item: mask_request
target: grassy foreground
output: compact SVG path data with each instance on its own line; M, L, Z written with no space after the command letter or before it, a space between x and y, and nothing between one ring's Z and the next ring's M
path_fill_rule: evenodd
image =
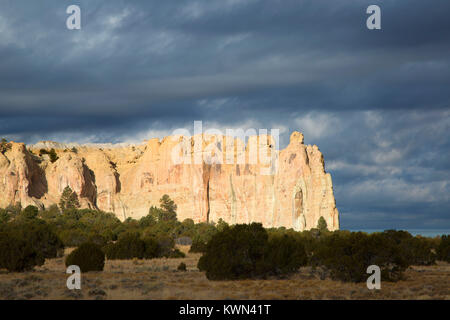
M450 300L450 264L439 262L433 266L412 266L405 273L405 279L397 282L382 282L381 290L368 290L365 283L346 283L329 279L323 279L309 267L304 267L287 279L227 281L209 281L203 272L198 272L197 263L202 254L188 253L189 246L179 246L180 250L186 253L186 258L174 259L161 258L148 260L124 260L106 261L104 272L90 272L82 275L82 290L67 290L66 281L68 276L65 272L64 258L47 259L43 266L37 267L32 272L16 273L9 273L4 270L0 270L0 299L198 299L443 299ZM187 266L187 272L177 271L177 267L183 261ZM66 249L66 255L72 250Z

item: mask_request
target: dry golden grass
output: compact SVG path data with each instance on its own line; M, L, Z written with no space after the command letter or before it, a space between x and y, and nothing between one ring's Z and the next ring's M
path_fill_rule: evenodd
M82 290L68 290L66 286L67 275L63 258L48 260L43 266L36 268L33 272L19 273L10 273L0 270L0 299L197 299L450 299L450 264L442 263L428 267L411 267L405 274L405 279L396 283L383 282L381 290L368 290L365 283L356 284L339 282L328 279L321 280L307 267L303 268L296 274L287 279L269 280L219 281L210 281L196 267L200 254L188 254L189 247L184 246L179 248L188 255L181 259L164 259L117 261L106 261L104 272L97 272L82 274ZM187 266L187 272L177 271L177 267L183 261Z

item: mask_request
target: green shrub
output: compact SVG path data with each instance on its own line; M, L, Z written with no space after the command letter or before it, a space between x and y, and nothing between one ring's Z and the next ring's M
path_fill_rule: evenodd
M440 243L437 249L437 256L439 260L443 261L450 262L450 235L442 235Z
M207 244L206 242L198 238L195 238L192 242L189 252L194 253L202 253L206 252Z
M50 160L52 163L56 162L59 158L54 148L53 148L49 151L48 151L45 149L40 149L39 154L41 156L45 154L49 155L50 159Z
M157 241L158 245L158 254L157 252L158 257L168 257L173 250L175 246L175 242L173 238L172 237L168 235L164 235L160 234L154 239Z
M35 220L15 222L8 223L3 226L0 238L0 267L8 269L10 271L18 271L18 272L30 270L35 266L42 265L46 258L54 258L61 255L64 247L62 242L45 222L36 218Z
M187 267L185 263L181 262L183 263L181 263L178 265L177 270L182 271L187 271Z
M320 266L325 267L333 279L349 282L363 282L367 280L367 267L371 265L376 265L380 267L382 280L389 281L396 281L400 279L404 270L410 265L401 250L401 247L394 240L390 234L380 233L370 235L360 232L347 234L334 233L327 237L321 239L312 256L311 262L314 267Z
M149 214L149 215L142 217L139 221L139 226L144 228L152 226L156 224L156 218L152 215Z
M408 242L410 253L410 257L408 261L409 265L434 265L436 260L437 256L433 251L433 243L429 239L418 237L414 237Z
M123 260L136 258L139 259L150 259L154 258L158 256L159 248L158 244L155 240L150 238L143 240L138 233L126 233L121 235L116 243L112 243L105 246L104 250L108 259L113 260Z
M215 234L207 244L206 252L200 259L198 263L199 270L206 271L207 278L211 280L233 280L251 278L264 278L270 275L284 275L296 271L298 267L307 263L306 254L302 245L293 238L288 236L279 238L275 238L269 241L267 232L260 224L254 223L250 225L236 225L231 227L224 226L223 230Z
M107 239L102 235L94 233L91 233L88 238L88 242L90 242L95 244L101 247L104 247L107 243Z
M25 219L33 219L37 217L39 209L35 206L30 205L26 207L21 214L21 218L22 217Z
M201 246L200 242L201 243L205 244L209 242L214 235L219 231L214 224L206 223L202 222L204 223L199 223L195 224L195 227L193 228L191 238ZM221 225L225 228L225 225L226 224ZM229 227L227 224L226 226Z
M105 252L108 259L113 260L119 259L120 260L137 258L138 259L143 259L145 255L145 248L146 244L140 237L139 233L126 233L121 235L116 243L109 245L105 248Z
M230 228L228 225L224 225L221 229L207 244L199 239L194 239L190 252L203 252L205 253L199 262L199 268L207 272L208 279L214 279L218 280L229 279L262 278L269 276L284 276L297 271L302 266L306 265L308 260L303 242L299 238L292 235L284 234L275 234L269 238L265 229L259 224L254 224L250 225L237 225Z
M62 241L66 247L76 247L86 242L88 242L89 236L84 231L77 229L73 229L69 230L65 230L59 233L59 236Z
M216 227L218 231L222 231L224 228L229 227L229 224L225 222L222 218L219 218L218 223L217 221Z
M290 235L284 235L282 236L274 237L269 240L266 250L264 261L267 265L263 266L267 273L277 275L286 275L297 271L302 266L306 265L308 261L304 245L302 242Z
M50 157L50 161L53 163L57 161L59 158L56 153L55 149L52 148L49 153L48 153Z
M145 245L145 251L144 258L146 259L150 259L158 257L159 246L156 240L151 238L147 238L149 239L144 239Z
M21 272L31 270L36 266L43 265L45 261L44 257L36 251L31 242L17 234L4 232L0 234L0 268L4 268L11 272Z
M386 230L381 234L386 238L393 242L397 246L399 247L400 253L405 261L410 265L431 265L435 263L436 256L433 250L433 243L428 239L420 237L413 237L409 232L400 230Z
M61 255L64 249L64 245L60 238L55 234L50 226L42 220L37 219L31 221L10 223L7 228L10 234L14 234L30 243L31 247L35 250L37 254L45 259L55 258Z
M68 255L65 262L66 266L75 265L79 266L82 272L97 271L103 271L104 266L105 262L105 255L99 246L93 243L84 243L77 248Z
M82 213L81 210L74 208L70 208L72 209L63 209L62 212L62 220L64 220L64 222L68 222L72 223L74 221L78 222L81 218L82 217ZM82 225L77 225L80 226Z
M56 219L60 214L60 211L57 205L55 204L51 205L47 209L40 212L40 217L45 220L47 221L52 219Z

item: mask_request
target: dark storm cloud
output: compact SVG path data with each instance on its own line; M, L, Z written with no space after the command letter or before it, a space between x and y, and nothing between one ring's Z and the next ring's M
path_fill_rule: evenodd
M450 163L449 115L450 93L450 18L450 4L447 0L423 1L326 1L320 0L298 1L217 0L199 1L43 1L3 0L0 4L0 135L29 143L45 139L86 142L110 142L133 141L168 134L175 128L186 127L191 130L193 120L204 120L206 127L232 127L281 128L281 144L286 146L291 130L304 131L306 143L318 144L325 156L327 168L332 174L343 227L450 227ZM70 31L65 28L66 7L78 3L82 10L82 31ZM372 3L382 7L382 30L370 31L365 27L366 9Z

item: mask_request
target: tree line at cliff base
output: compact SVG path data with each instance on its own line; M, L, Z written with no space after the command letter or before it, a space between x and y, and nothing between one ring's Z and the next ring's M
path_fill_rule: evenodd
M27 271L44 264L45 260L62 256L66 247L78 247L66 257L66 265L79 265L82 272L103 270L106 259L110 260L123 259L182 258L186 256L175 245L190 245L190 252L202 254L198 263L198 269L205 272L209 280L228 280L282 278L299 271L302 266L309 266L323 278L329 277L341 281L358 282L367 281L366 268L372 264L380 267L382 280L395 281L402 279L404 271L411 265L433 265L438 260L450 262L450 236L432 238L414 237L406 231L389 230L371 234L341 230L329 232L324 218L320 218L315 229L299 232L281 227L266 229L257 223L230 226L221 219L216 223L196 223L191 219L177 220L176 205L167 194L160 198L160 207L150 207L148 215L138 220L129 218L122 222L113 214L90 209L80 209L77 195L68 186L61 196L60 203L41 210L34 206L29 206L23 209L17 205L0 210L0 268L13 272ZM179 271L186 271L186 265L180 262Z

